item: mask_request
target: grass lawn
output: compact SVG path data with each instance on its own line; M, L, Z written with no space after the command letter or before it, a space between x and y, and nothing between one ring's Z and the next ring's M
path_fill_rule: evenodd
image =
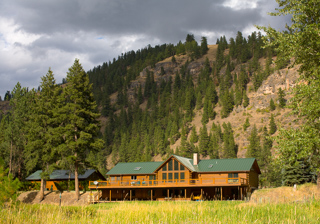
M271 204L267 203L254 204L245 202L233 201L177 202L124 202L100 204L85 206L65 206L61 207L54 205L35 205L21 204L1 209L0 216L0 223L95 223L191 223L320 223L320 200L314 200L309 202Z

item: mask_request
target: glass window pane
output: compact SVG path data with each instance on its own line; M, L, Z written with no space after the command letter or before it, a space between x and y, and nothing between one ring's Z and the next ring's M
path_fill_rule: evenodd
M180 174L180 179L183 179L181 180L185 179L185 173L183 172L181 173Z
M173 167L172 166L172 161L171 159L168 163L168 170L171 171Z
M167 171L167 164L165 164L162 169L162 171Z
M180 170L185 170L185 168L181 163L180 166Z
M174 160L174 170L177 170L175 171L179 170L179 165L178 161Z
M165 180L167 179L167 174L165 173L162 174L162 179Z
M234 178L238 178L238 173L234 173Z
M228 178L232 178L232 173L228 173Z
M174 173L174 179L177 180L179 179L179 173Z
M168 173L168 180L172 180L172 175L173 177L172 173Z

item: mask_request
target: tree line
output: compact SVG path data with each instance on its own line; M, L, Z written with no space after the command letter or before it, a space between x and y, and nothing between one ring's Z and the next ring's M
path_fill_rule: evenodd
M65 86L57 85L53 73L50 68L47 74L41 78L41 82L39 92L33 89L29 91L18 82L11 93L10 104L10 109L6 115L1 119L0 150L1 158L4 158L4 162L8 168L8 174L23 180L28 175L36 170L41 169L41 197L42 199L45 185L45 180L49 179L50 173L55 169L64 169L69 170L75 174L75 189L78 198L79 192L78 175L84 171L87 167L92 167L96 165L95 161L96 153L103 149L104 144L103 140L99 138L99 124L97 119L100 115L97 109L88 75L83 69L77 58L74 63L69 69L67 73Z

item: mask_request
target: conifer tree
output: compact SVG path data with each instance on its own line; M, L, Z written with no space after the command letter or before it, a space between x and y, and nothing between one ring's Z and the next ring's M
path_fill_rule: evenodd
M243 130L246 131L246 130L250 125L249 121L249 117L247 117L245 123L243 125Z
M243 94L243 106L246 108L249 104L249 99L246 93L246 91L244 91Z
M283 91L280 87L278 90L278 96L279 106L280 108L284 108L286 104L286 101L284 97L285 95L284 89Z
M37 167L41 167L42 171L41 175L40 202L44 197L45 181L49 179L49 176L56 166L57 156L57 148L62 142L61 136L57 130L60 124L57 114L59 106L58 98L60 94L61 88L56 83L53 73L49 67L48 73L40 79L42 80L40 87L42 91L35 95L35 100L32 109L31 107L32 114L28 122L27 126L29 130L27 136L28 142L27 140L26 148L24 152L26 168L29 172L34 170Z
M270 100L270 106L269 106L271 111L274 111L276 108L275 104L272 98Z
M237 148L234 139L233 131L231 125L229 121L227 124L225 123L222 125L224 129L223 136L223 150L224 158L236 158L237 156Z
M199 150L201 154L205 156L208 155L209 151L209 138L206 125L203 125L201 129L200 127L199 145Z
M260 137L258 135L258 131L257 129L255 124L252 130L249 139L249 143L250 141L248 148L246 156L248 157L259 158L260 156L260 152L261 148L260 143Z
M277 131L277 127L274 119L274 115L272 113L271 115L269 125L269 131L270 135L272 135Z
M195 126L193 126L192 129L191 133L190 140L191 143L195 143L198 142L198 137Z
M96 112L96 104L93 97L92 88L92 84L90 84L88 76L83 69L77 58L74 63L70 68L66 78L67 84L62 94L61 101L65 101L65 102L58 112L62 123L59 130L64 141L64 143L60 145L59 150L62 160L72 165L75 175L75 183L76 197L79 198L79 173L86 162L86 158L90 151L97 151L103 148L103 141L97 138L99 133L99 127L97 119L100 115Z

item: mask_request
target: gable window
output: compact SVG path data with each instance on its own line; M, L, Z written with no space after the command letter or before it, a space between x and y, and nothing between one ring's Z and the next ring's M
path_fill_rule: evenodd
M136 175L132 175L134 176L131 176L131 180L137 180L137 176Z
M185 168L181 163L180 166L180 170L185 170Z
M165 180L167 179L167 173L163 173L162 175L162 179Z
M174 160L174 169L175 171L179 170L179 165L178 161Z
M162 171L167 171L167 164L165 164L162 169Z
M168 163L168 170L171 171L172 171L173 165L173 161L171 159Z

